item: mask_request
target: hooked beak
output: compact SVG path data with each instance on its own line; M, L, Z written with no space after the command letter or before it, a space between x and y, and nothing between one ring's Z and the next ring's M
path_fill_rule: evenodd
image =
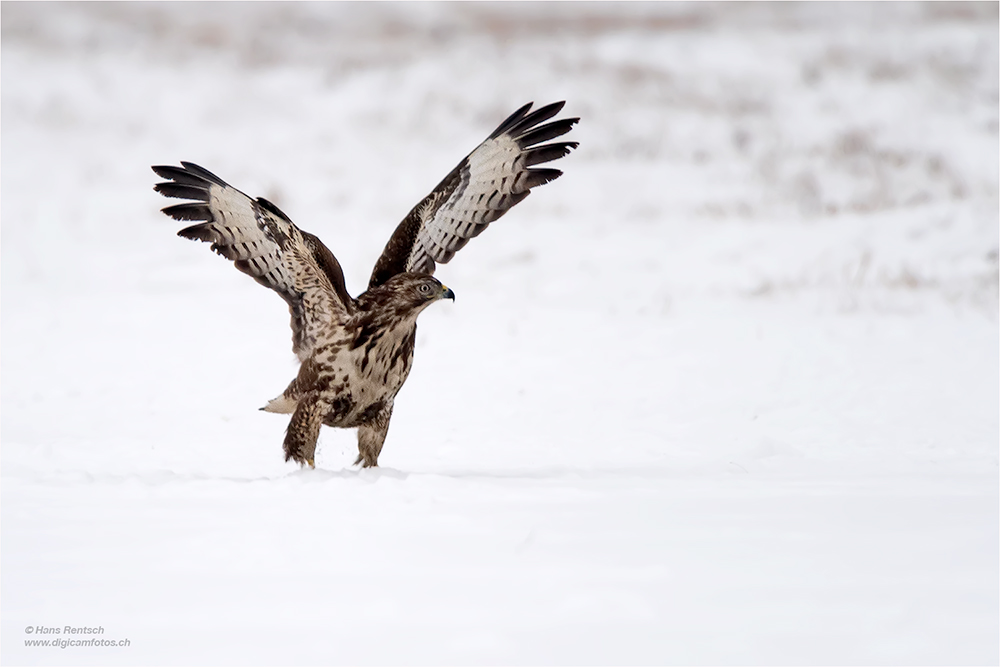
M442 292L440 298L443 299L451 299L454 303L455 299L455 294L452 289L445 287L447 286L442 285Z

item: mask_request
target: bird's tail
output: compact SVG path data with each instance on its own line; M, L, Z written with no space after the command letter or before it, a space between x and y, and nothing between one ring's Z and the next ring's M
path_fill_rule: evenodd
M271 400L263 407L259 410L281 414L290 414L294 412L298 404L297 400L290 398L283 394Z

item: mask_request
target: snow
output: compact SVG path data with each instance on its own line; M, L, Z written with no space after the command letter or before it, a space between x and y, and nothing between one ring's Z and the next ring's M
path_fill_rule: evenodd
M1000 662L998 288L998 25L996 4L165 4L2 4L2 19L2 642L3 664L995 664ZM357 470L354 432L323 429L315 470L299 470L281 459L286 417L258 412L295 374L285 305L200 245L177 238L148 165L195 161L246 192L268 197L335 251L356 294L396 222L513 108L561 99L582 122L571 133L581 148L559 162L564 178L543 187L437 272L458 297L422 314L413 373L400 395L379 470ZM27 647L37 627L101 626L104 639L129 639L128 647Z

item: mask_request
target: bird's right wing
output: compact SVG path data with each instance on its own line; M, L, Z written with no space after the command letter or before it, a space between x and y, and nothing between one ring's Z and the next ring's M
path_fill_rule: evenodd
M189 239L211 242L213 251L233 261L237 269L251 276L259 283L277 292L289 305L293 335L293 350L303 361L309 356L319 336L332 325L343 324L354 310L354 302L347 292L342 269L334 256L317 237L302 231L272 203L263 198L253 199L229 185L210 172L192 163L182 161L180 166L153 166L153 172L170 181L157 184L154 189L167 197L195 200L163 208L163 213L177 220L201 222L181 230L178 235Z

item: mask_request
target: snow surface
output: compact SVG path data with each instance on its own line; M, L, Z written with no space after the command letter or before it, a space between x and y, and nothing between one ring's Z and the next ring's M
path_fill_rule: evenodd
M996 4L626 5L2 4L2 661L6 664L998 664L998 403L998 20ZM354 432L323 429L315 470L295 470L280 455L286 418L256 411L295 374L285 305L203 247L176 237L148 165L196 161L247 192L268 197L334 249L356 294L396 222L508 113L524 102L561 100L583 121L572 131L581 148L559 163L566 176L541 189L437 272L459 297L422 315L414 371L400 395L379 470L356 470ZM102 626L105 639L129 639L127 648L25 646L26 627Z

